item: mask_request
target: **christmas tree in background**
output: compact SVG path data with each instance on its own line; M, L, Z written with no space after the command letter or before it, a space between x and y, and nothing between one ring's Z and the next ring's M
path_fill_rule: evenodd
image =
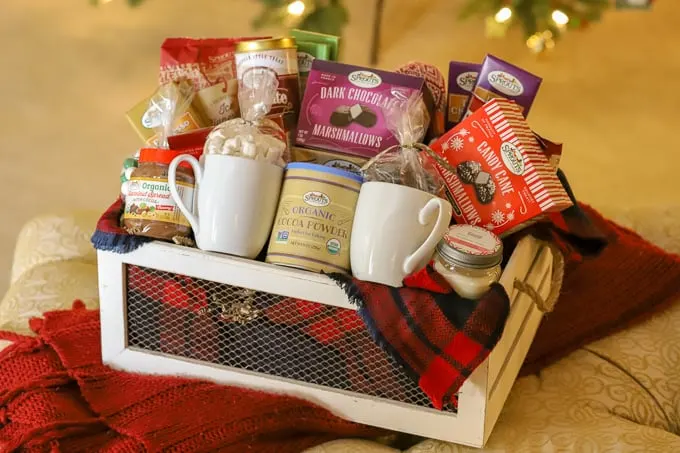
M464 19L474 16L486 16L485 30L488 37L504 37L508 29L513 26L517 26L521 28L526 39L527 47L533 52L539 54L552 49L555 45L555 41L568 30L582 29L600 20L604 11L609 8L611 4L610 0L468 0L461 12L459 18Z
M520 27L525 37L527 47L534 53L541 54L552 49L557 41L566 31L583 29L600 20L604 11L614 5L617 9L632 8L649 8L653 0L461 0L461 11L458 18L462 20L472 17L485 17L485 31L487 36L493 38L503 38L511 27ZM343 29L349 20L349 14L344 0L253 0L254 4L259 2L261 9L252 26L256 29L268 26L281 26L289 28L296 28L342 36ZM386 0L373 0L367 3L374 11L373 35L371 56L372 64L376 63L383 9ZM137 7L146 0L126 0L129 5ZM113 0L90 0L94 4L107 3ZM391 0L396 2L405 0Z
M349 14L342 0L259 0L263 7L260 13L253 21L253 28L258 29L265 26L283 26L334 35L341 35L344 27L349 19Z

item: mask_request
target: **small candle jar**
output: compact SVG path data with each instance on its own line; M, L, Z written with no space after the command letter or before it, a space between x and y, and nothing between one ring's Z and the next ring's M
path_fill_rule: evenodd
M478 299L488 291L492 283L497 282L501 276L502 242L495 234L483 228L470 225L453 225L437 246L434 261L434 269L448 282L458 295L470 299Z

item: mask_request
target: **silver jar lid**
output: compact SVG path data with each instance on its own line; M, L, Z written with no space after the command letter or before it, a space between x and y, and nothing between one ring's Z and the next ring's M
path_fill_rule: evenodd
M502 241L493 233L483 228L471 225L461 224L462 225L452 225L447 233L437 246L437 251L443 259L450 263L473 268L487 268L492 267L498 264L502 261L503 249Z

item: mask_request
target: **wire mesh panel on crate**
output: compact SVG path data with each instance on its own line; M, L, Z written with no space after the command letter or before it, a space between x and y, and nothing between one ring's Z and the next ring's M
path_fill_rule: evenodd
M428 398L398 364L374 343L356 311L295 299L138 266L130 265L127 269L128 344L133 347L294 380L424 407L432 407Z

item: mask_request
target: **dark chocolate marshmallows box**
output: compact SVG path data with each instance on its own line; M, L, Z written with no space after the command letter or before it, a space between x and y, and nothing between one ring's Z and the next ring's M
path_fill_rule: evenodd
M423 90L424 78L360 67L340 63L315 59L312 65L303 99L296 135L296 143L301 146L317 148L371 158L388 147L398 144L397 138L387 128L383 112L386 107L395 102L405 100L412 94Z

